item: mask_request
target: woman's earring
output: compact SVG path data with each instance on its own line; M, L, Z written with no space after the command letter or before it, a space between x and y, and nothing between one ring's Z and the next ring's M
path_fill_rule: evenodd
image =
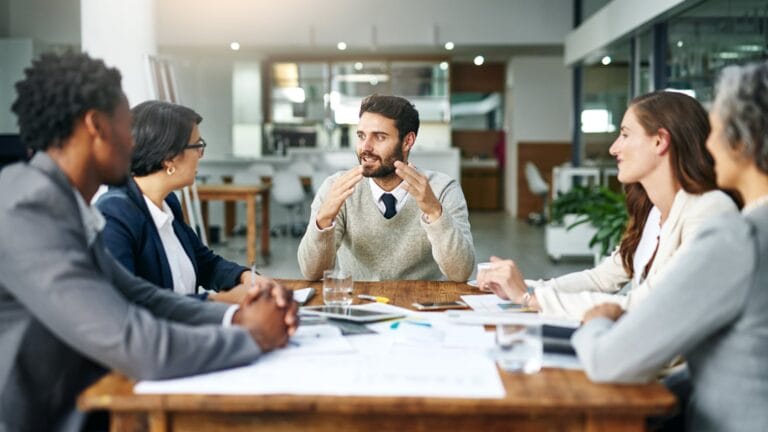
M173 175L176 171L176 168L173 166L169 166L166 170L167 175L169 176Z

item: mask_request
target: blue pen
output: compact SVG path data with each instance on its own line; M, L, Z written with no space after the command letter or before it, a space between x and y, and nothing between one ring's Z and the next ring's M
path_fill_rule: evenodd
M431 323L409 320L402 320L392 323L390 326L391 329L397 329L402 321L406 323L423 327L432 327Z

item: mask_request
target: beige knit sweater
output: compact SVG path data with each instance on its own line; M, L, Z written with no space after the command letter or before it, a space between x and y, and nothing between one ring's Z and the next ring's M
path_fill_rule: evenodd
M345 202L336 218L334 227L321 231L316 225L316 215L331 185L343 172L333 174L323 182L312 204L312 212L306 233L298 248L298 262L304 277L310 280L320 279L324 270L336 267L351 273L356 281L396 280L438 280L446 278L455 281L466 281L472 272L474 264L474 250L465 198L458 183L445 174L424 170L433 191L443 207L442 215L436 220L428 224L422 220L422 214L414 198L409 196L402 209L392 219L386 219L375 204L367 178L357 184L353 193Z

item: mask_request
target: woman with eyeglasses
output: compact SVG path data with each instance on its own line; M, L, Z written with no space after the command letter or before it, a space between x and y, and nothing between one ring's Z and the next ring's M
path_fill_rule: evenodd
M110 188L95 204L107 219L103 233L105 244L115 258L131 272L159 286L182 294L207 299L208 295L196 293L199 286L218 292L210 296L211 300L238 303L251 283L251 272L245 267L223 259L203 244L192 229L184 221L180 203L173 191L192 185L206 145L200 134L199 125L203 118L188 107L159 101L149 101L132 108L133 124L132 131L135 144L133 153L130 178L124 186Z

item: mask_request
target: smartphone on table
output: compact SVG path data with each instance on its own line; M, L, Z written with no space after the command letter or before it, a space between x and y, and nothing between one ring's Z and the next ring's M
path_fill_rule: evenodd
M468 308L468 305L462 301L452 301L450 302L417 302L412 304L413 307L420 311L431 311L453 309L464 309Z

